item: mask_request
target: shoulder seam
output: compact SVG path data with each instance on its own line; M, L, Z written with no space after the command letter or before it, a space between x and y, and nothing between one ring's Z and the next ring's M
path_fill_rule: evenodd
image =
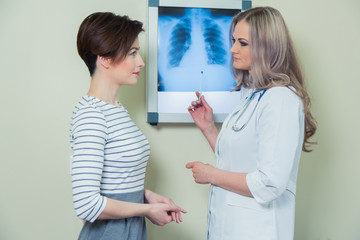
M89 105L82 105L82 106L78 108L78 112L80 110L84 110L85 106L87 108L91 108L95 110L95 111L100 113L101 114L103 119L104 119L106 126L106 139L105 139L107 142L109 135L109 131L108 133L109 125L105 116L105 115L101 109L100 109L95 105L91 104L88 100L84 98L84 96L81 98Z

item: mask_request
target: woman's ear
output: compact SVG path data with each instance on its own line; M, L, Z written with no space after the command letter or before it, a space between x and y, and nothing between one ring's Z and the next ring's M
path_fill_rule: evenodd
M111 63L111 59L103 56L99 56L98 54L97 59L98 63L106 69L108 69L110 67Z

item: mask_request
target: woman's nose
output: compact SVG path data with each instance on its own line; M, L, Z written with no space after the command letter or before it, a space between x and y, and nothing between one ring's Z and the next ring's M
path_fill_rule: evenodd
M236 45L236 43L234 43L231 48L230 51L230 53L235 54L233 53L237 53L238 49Z
M140 67L141 68L145 66L145 64L141 56L139 54L138 67Z

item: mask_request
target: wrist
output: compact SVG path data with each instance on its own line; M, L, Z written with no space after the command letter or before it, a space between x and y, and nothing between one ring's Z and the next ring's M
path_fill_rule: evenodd
M152 206L153 208L152 204L143 204L143 212L142 216L145 217L149 218L151 212Z
M212 123L212 124L203 129L201 129L202 133L206 136L214 135L218 132L218 128L217 130L215 123Z
M147 189L145 189L144 192L144 201L145 203L149 203L152 195L153 195L153 192Z
M219 171L220 170L215 167L213 167L212 171L210 173L209 183L213 185L217 185L217 181L218 177L217 178Z

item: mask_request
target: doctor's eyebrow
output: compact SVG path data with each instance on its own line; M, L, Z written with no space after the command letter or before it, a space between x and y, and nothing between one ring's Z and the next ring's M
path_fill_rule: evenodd
M244 41L248 42L248 40L244 38L237 38L237 39L233 36L232 35L233 40Z

